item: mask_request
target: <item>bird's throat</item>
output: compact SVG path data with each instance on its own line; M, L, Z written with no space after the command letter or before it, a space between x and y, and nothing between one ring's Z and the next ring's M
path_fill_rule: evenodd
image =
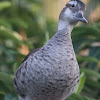
M59 20L58 24L58 28L57 31L65 30L65 29L69 32L67 33L71 33L72 30L74 26L69 24L67 21L65 21Z

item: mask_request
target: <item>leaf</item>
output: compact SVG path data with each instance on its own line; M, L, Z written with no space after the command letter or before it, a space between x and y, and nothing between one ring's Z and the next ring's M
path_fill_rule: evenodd
M100 53L100 46L93 46L95 47L91 47L89 52L89 56L94 57L99 60L99 58L100 60L100 55L99 57ZM99 66L97 64L99 64L99 61L96 63L94 62L88 63L88 68L94 69L95 66Z
M74 28L74 31L73 29L71 36L72 34L73 45L74 43L75 52L76 50L78 54L79 52L79 51L84 49L85 48L89 48L89 50L92 45L92 43L99 42L100 42L100 28L99 30L100 26L100 23L95 23L97 24L91 24L83 26L85 25L83 25L79 27Z
M49 32L47 30L45 33L45 39L46 39L45 43L47 43L48 42L50 38L49 37Z
M14 63L13 68L13 72L14 74L19 66L19 63L17 62L18 63Z
M75 91L75 93L80 93L82 90L84 86L85 81L86 77L85 79L85 74L82 72L80 76L80 78L79 82Z
M16 32L13 31L4 27L0 27L0 38L2 39L6 38L4 39L10 39L18 43L23 43L22 40L21 36Z
M1 25L10 29L12 28L12 26L8 21L7 19L3 18L1 18L0 21L0 25Z
M78 94L75 93L73 94L67 99L64 100L85 100L82 98L83 97Z
M0 72L0 82L1 80L0 84L2 82L3 83L3 87L6 87L8 91L5 92L10 92L14 94L15 94L14 88L13 85L13 78L9 75L3 72ZM2 87L1 84L0 87Z
M100 91L100 82L98 82L92 79L88 78L86 80L86 85L91 88L94 89L95 89Z
M88 56L79 56L77 57L78 61L85 61L90 62L94 62L98 63L99 60L97 58Z
M85 96L84 99L85 100L97 100L95 99L89 98Z
M0 2L0 10L2 10L6 8L11 7L11 2L7 1L4 1Z
M18 18L15 17L10 19L9 18L9 22L14 26L16 26L21 29L22 28L27 29L28 27L27 23L23 20L22 19L17 17Z
M7 86L0 80L0 94L4 95L9 92L9 90Z
M73 93L75 94L73 94L67 99L64 100L97 100L95 99L94 99L82 96L79 94Z
M81 68L81 70L80 68L81 72L83 72L87 75L93 76L98 78L99 80L100 78L100 74L97 72L93 70L86 68Z

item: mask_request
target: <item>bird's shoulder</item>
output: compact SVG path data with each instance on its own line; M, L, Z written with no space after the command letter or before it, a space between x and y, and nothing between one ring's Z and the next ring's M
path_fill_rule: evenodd
M25 97L25 93L24 93L26 91L24 86L25 80L24 80L26 68L27 66L27 62L25 62L30 56L35 54L40 48L36 48L38 49L35 49L29 52L29 53L24 59L22 62L22 63L18 69L17 70L14 77L14 86L16 90L16 91L21 97ZM19 79L21 82L19 86ZM23 81L22 79L23 76ZM23 70L23 71L22 72L22 70ZM23 91L24 91L24 92L23 92Z
M29 52L29 53L24 59L22 62L22 63L26 61L29 57L37 52L40 48L36 48L38 49L35 49Z

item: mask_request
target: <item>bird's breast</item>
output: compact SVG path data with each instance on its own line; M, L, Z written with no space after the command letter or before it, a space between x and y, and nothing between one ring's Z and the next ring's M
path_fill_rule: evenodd
M76 86L77 83L79 79L79 70L77 62L73 50L70 49L66 50L60 51L60 49L56 49L54 52L54 50L50 52L50 49L48 54L48 52L46 53L40 54L40 55L35 57L35 55L33 60L33 57L30 57L30 62L27 63L28 68L27 71L27 77L30 77L26 79L28 83L26 84L31 84L29 85L35 87L33 88L38 88L38 90L44 91L44 93L48 91L49 92L53 92L62 91L67 88L70 88Z
M30 56L27 61L24 62L18 69L15 75L15 81L17 80L16 88L19 93L24 92L22 91L26 91L28 92L24 94L34 96L38 95L37 96L41 95L45 97L48 96L46 97L52 96L52 98L56 98L54 97L60 98L63 96L69 96L74 90L78 82L79 78L79 69L76 58L72 47L71 49L70 46L67 46L67 48L61 48L57 47L52 49L53 48L46 49L44 48L42 49L33 56Z

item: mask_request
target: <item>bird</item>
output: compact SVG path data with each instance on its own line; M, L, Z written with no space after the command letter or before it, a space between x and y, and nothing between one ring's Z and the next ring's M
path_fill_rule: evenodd
M65 6L62 10L59 16L58 26L57 31L53 37L42 47L32 51L28 54L22 63L17 70L14 76L14 87L18 95L19 100L63 100L69 97L75 90L79 81L80 71L79 72L79 67L75 54L72 42L71 35L72 30L79 21L84 23L88 23L88 22L83 15L86 8L85 4L80 0L70 0Z

